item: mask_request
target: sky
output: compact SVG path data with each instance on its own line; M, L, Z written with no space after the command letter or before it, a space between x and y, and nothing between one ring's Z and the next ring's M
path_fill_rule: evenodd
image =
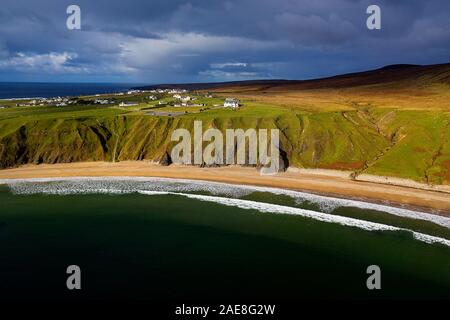
M208 82L259 79L309 79L377 68L391 64L430 64L450 62L450 0L230 0L226 1L206 0L28 0L1 0L0 5L0 81L51 82L85 82L164 83ZM366 25L368 5L377 4L381 10L381 30L369 30ZM74 4L81 8L81 30L69 30L65 24L69 16L66 12L68 6Z

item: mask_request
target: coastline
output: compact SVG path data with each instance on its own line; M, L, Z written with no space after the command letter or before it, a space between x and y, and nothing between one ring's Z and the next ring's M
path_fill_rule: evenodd
M211 168L203 168L192 166L183 166L179 165L163 166L148 161L124 161L115 163L109 162L84 162L56 164L27 165L16 168L0 170L0 180L13 179L79 177L121 176L140 177L154 177L213 181L241 185L250 185L294 190L313 193L341 198L359 200L393 206L425 209L430 213L450 216L450 193L444 188L440 190L432 190L410 186L393 185L391 181L382 184L383 177L375 177L374 181L367 181L353 180L344 173L324 170L315 171L310 169L291 169L286 172L268 176L260 175L255 168L235 166Z

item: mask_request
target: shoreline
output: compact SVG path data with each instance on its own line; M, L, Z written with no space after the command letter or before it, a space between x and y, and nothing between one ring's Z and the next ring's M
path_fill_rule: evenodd
M121 162L82 162L58 164L25 165L20 167L0 170L0 179L58 178L71 177L108 177L116 176L169 178L199 180L228 183L239 185L249 185L294 190L332 197L356 200L406 208L426 210L429 214L437 214L450 217L450 192L446 191L447 188L437 189L417 188L412 185L402 185L392 184L392 180L386 183L382 183L384 177L374 176L374 179L354 180L347 176L346 172L321 170L316 172L311 169L291 169L285 172L267 176L260 175L255 168L234 166L211 168L205 168L177 165L163 166L147 161L125 161Z

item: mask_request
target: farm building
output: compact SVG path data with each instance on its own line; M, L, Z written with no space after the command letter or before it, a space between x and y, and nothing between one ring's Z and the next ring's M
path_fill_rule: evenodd
M123 107L126 106L124 107L129 106L136 106L139 104L136 102L122 102L118 105Z
M227 98L226 100L225 98L224 107L238 108L239 106L239 100L235 98Z

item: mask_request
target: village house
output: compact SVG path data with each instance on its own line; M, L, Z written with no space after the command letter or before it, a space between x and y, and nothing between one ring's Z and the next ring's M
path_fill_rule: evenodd
M118 105L124 107L134 106L136 106L139 104L136 102L122 102Z
M98 99L94 100L94 103L96 104L100 104L102 105L111 103L109 102L111 101L104 99Z
M139 90L130 90L126 93L129 94L127 95L140 93L143 91Z
M239 100L235 98L227 98L224 103L224 107L230 107L234 109L239 108L240 104L239 106Z
M169 95L170 94L174 94L185 93L188 91L184 89L171 89L167 91Z

